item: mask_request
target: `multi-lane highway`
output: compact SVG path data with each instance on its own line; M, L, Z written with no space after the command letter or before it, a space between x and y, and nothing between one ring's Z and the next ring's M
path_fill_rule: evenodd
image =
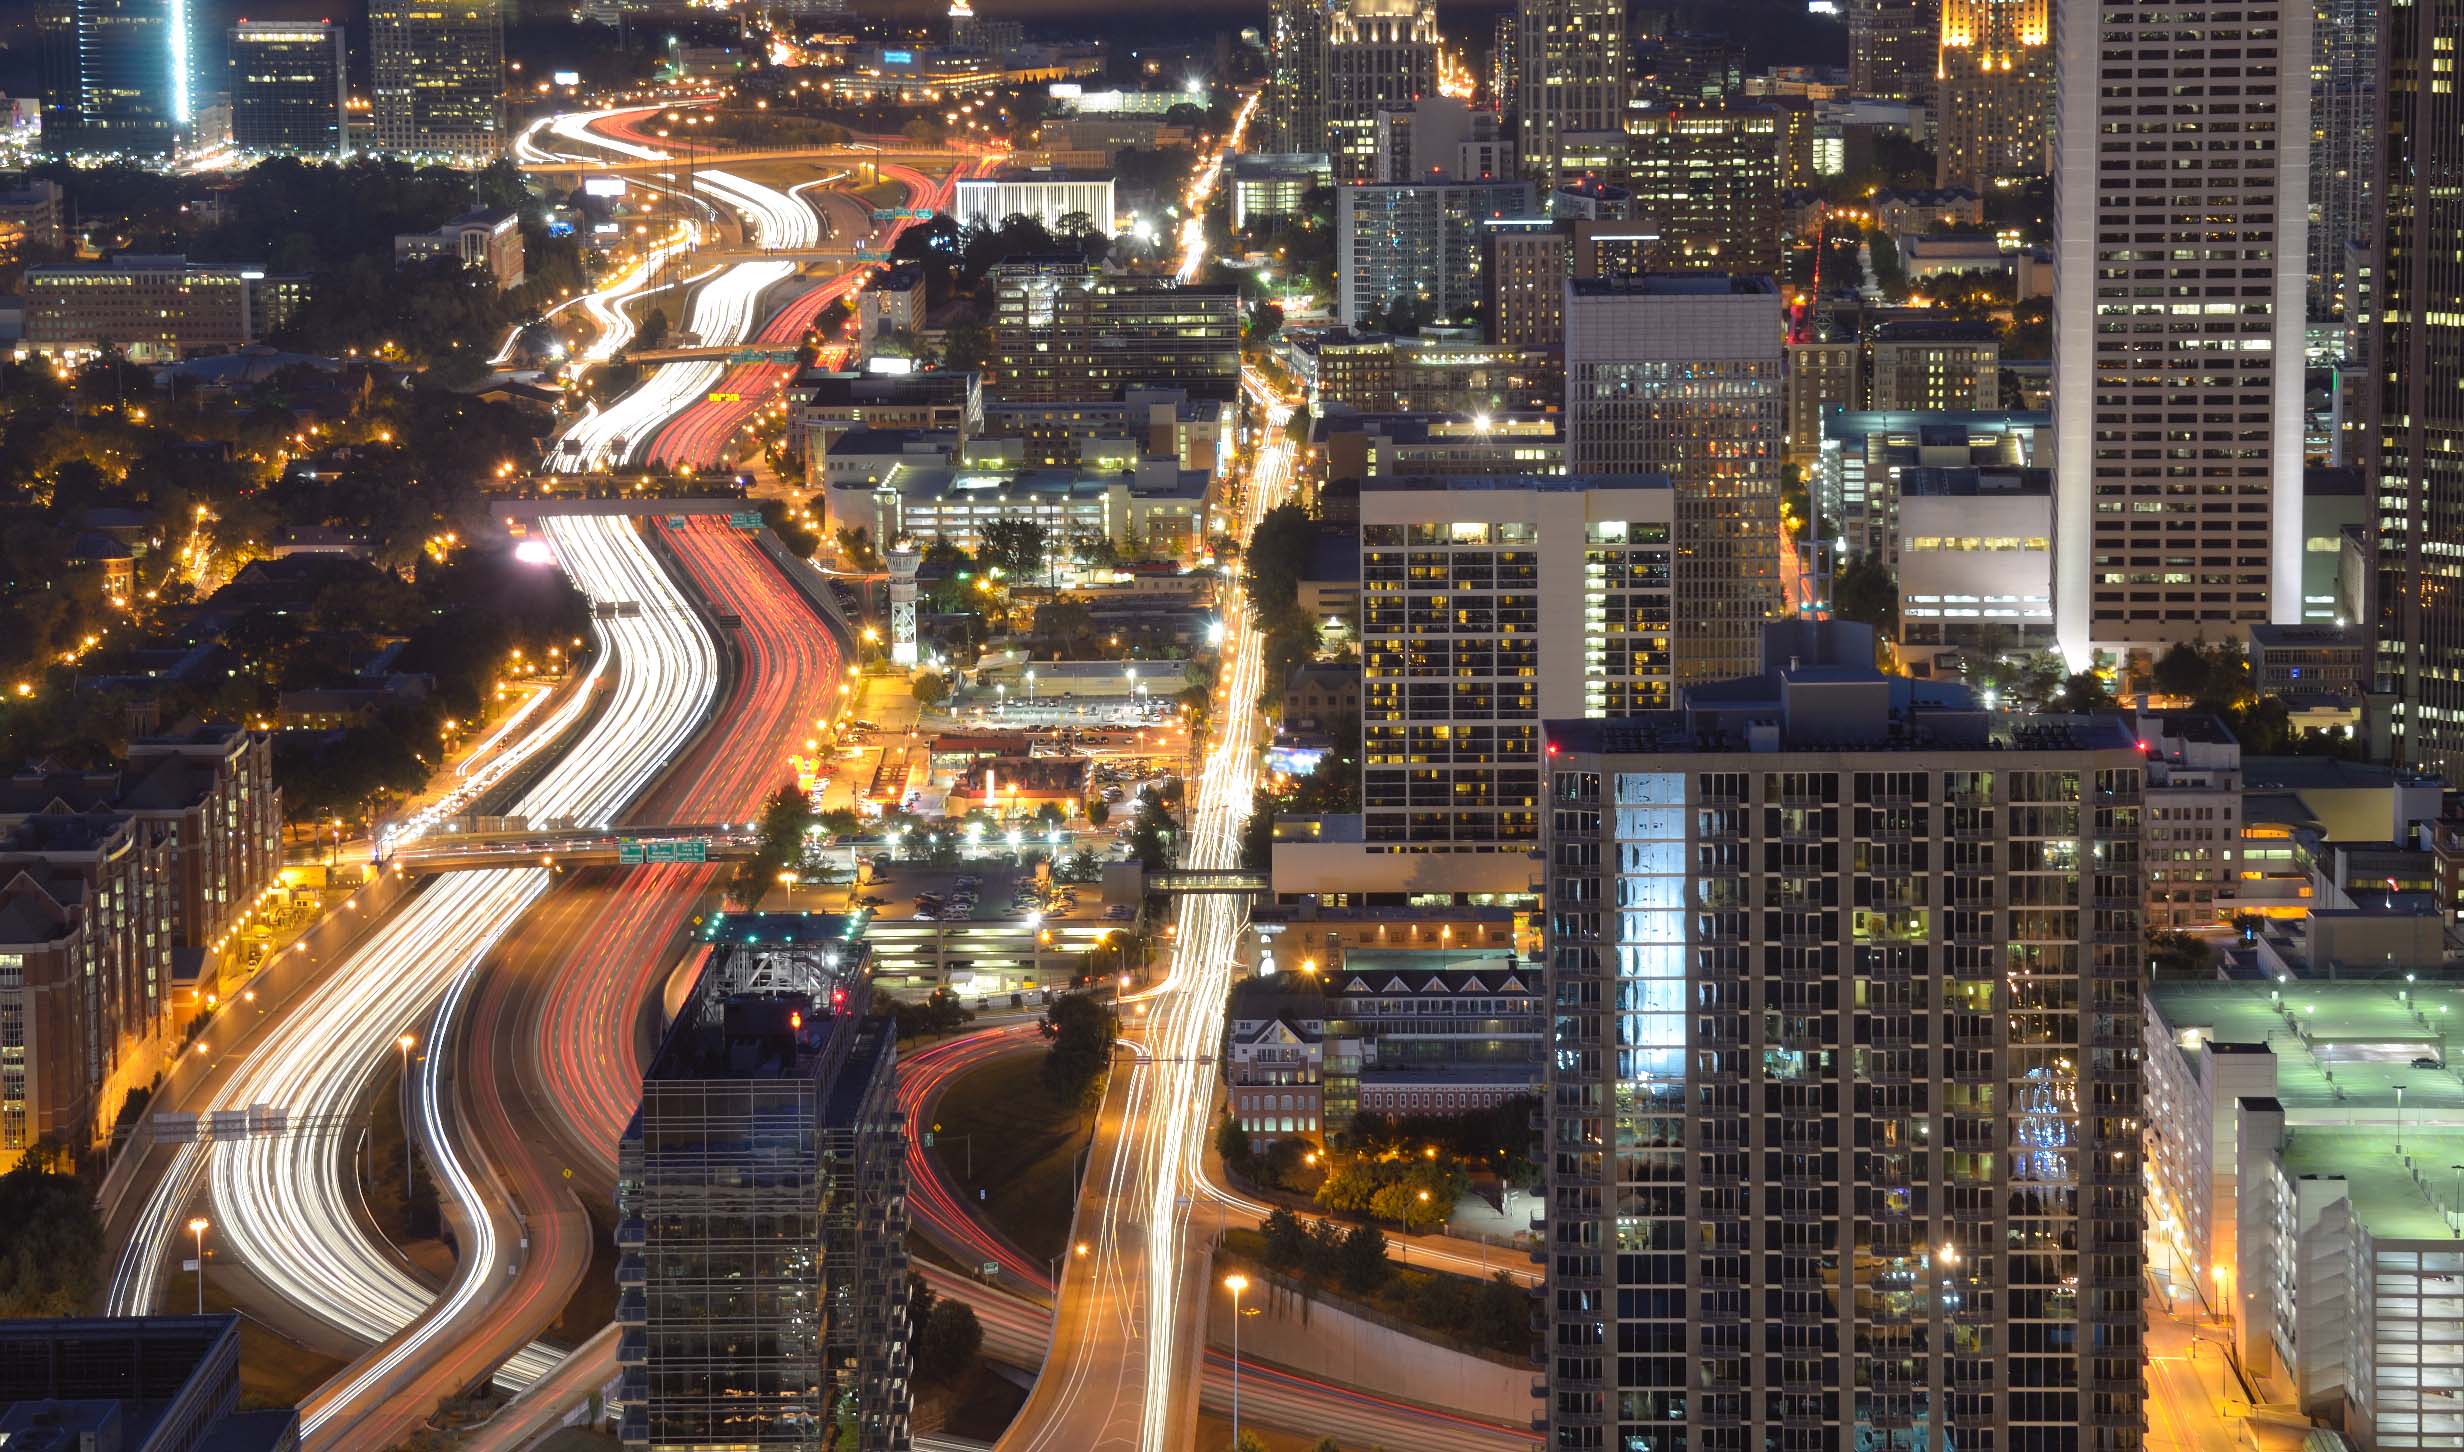
M304 1313L378 1347L303 1407L303 1431L313 1446L393 1446L433 1408L435 1392L464 1384L431 1372L468 1359L471 1348L421 1330L453 1322L462 1308L498 1294L519 1239L486 1208L498 1200L444 1131L434 1079L418 1076L413 1120L444 1198L482 1211L461 1226L458 1265L438 1316L424 1316L440 1298L371 1239L355 1209L352 1116L406 1034L417 1032L551 880L550 869L529 867L461 874L425 888L289 1012L267 1022L215 1099L216 1107L277 1104L290 1115L286 1132L207 1149L185 1148L146 1206L112 1289L114 1309L137 1313L152 1305L184 1204L208 1171L220 1243L292 1315ZM675 756L709 712L718 676L716 645L625 518L551 518L544 529L558 560L593 599L638 607L596 620L603 699L579 738L517 802L515 815L610 822ZM546 1350L510 1348L501 1379L518 1383L543 1374L554 1362Z
M1024 1409L999 1445L1020 1452L1113 1448L1175 1452L1191 1426L1211 1247L1190 1240L1190 1221L1213 1099L1224 1004L1237 954L1242 911L1230 896L1192 895L1180 900L1171 975L1146 995L1140 1053L1106 1104L1104 1129L1083 1195L1075 1239L1091 1244L1090 1256L1068 1258L1052 1352ZM1217 723L1194 794L1183 859L1191 867L1233 866L1259 768L1259 717L1250 707L1261 691L1262 652L1237 578L1222 605L1227 626ZM1253 377L1250 383L1258 410L1254 465L1237 502L1233 533L1245 539L1262 513L1290 488L1292 457L1282 427L1290 408Z

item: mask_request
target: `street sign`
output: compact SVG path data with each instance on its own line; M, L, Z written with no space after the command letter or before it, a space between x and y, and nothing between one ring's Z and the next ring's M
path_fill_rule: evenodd
M730 364L791 364L797 361L797 351L790 349L743 349L730 352L725 360Z
M742 401L740 392L711 391L708 395L708 401L716 403L736 403Z
M687 527L687 520L685 516L679 515L670 515L666 517L667 527L674 530L681 530Z
M639 839L623 838L619 840L619 865L638 865L672 863L704 863L708 860L706 840L701 839L663 840L644 841Z
M757 530L763 527L762 515L757 511L740 511L729 514L729 525L734 528L749 530Z

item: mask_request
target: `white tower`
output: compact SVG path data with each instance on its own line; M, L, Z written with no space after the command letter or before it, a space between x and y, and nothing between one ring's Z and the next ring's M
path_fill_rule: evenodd
M975 17L969 0L952 0L948 12L950 32L950 44L955 48L964 48L972 43Z
M901 541L888 551L886 557L890 578L891 657L895 665L912 668L919 660L917 601L918 597L917 576L922 556L909 542Z

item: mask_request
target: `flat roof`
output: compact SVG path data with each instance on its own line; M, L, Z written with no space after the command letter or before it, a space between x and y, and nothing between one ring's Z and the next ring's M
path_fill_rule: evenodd
M2277 1059L2277 1098L2290 1110L2333 1107L2394 1109L2398 1085L2404 1087L2404 1109L2451 1120L2464 1133L2464 1084L2446 1047L2448 1033L2464 1032L2464 987L2396 979L2154 982L2145 989L2146 1003L2173 1033L2176 1047L2188 1061L2198 1039L2183 1043L2193 1029L2218 1044L2265 1045ZM2450 1068L2413 1067L2415 1058L2438 1058Z
M1778 289L1772 276L1757 274L1678 273L1648 273L1644 274L1567 279L1569 287L1576 295L1609 297L1628 296L1774 296Z
M2278 1160L2289 1176L2343 1181L2356 1217L2377 1241L2434 1241L2451 1248L2457 1245L2455 1225L2432 1195L2451 1192L2452 1165L2464 1164L2464 1132L2406 1132L2399 1155L2393 1131L2339 1125L2289 1130ZM2428 1182L2414 1178L2416 1165Z
M1562 493L1612 489L1673 489L1673 482L1668 475L1648 472L1587 475L1383 475L1360 480L1361 490L1370 493L1397 492L1509 492Z

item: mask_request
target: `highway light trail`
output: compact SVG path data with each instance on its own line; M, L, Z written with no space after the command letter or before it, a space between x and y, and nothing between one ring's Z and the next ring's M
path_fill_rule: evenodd
M1086 1190L1077 1235L1092 1246L1083 1268L1075 1257L1066 1271L1052 1352L1025 1408L999 1444L1016 1452L1075 1452L1107 1446L1174 1452L1185 1429L1192 1334L1203 1336L1208 1254L1188 1241L1189 1217L1203 1181L1200 1166L1214 1095L1224 1011L1244 916L1235 898L1208 894L1183 896L1175 918L1173 970L1163 984L1127 998L1144 1008L1142 1052L1131 1068L1103 1186ZM1255 709L1263 678L1263 654L1239 578L1232 577L1222 608L1226 626L1214 732L1196 779L1181 863L1196 868L1232 867L1260 769L1260 719ZM1256 422L1254 463L1233 504L1233 534L1246 539L1264 510L1284 497L1292 483L1292 449L1283 429L1292 408L1252 370L1243 379Z
M211 1178L222 1242L267 1286L292 1304L360 1338L386 1343L437 1299L362 1233L354 1212L351 1116L395 1052L397 1036L416 1028L549 883L549 869L533 866L460 874L429 886L269 1029L217 1094L214 1108L280 1105L290 1116L287 1133L233 1143L211 1158ZM552 518L544 526L560 562L593 599L639 607L597 622L601 658L612 659L614 680L603 708L581 739L511 810L516 815L608 825L680 748L706 713L718 679L717 649L626 518ZM114 1306L142 1312L153 1300L180 1200L149 1203L113 1294ZM310 1435L430 1349L417 1334L394 1341L303 1407L303 1431ZM502 1278L505 1249L480 1215L446 1297L449 1305ZM449 1196L474 1195L475 1187L424 1092L414 1114L439 1184ZM178 1197L195 1182L204 1149L186 1146L155 1198ZM555 1356L535 1346L514 1356L501 1378L517 1384L545 1373Z

